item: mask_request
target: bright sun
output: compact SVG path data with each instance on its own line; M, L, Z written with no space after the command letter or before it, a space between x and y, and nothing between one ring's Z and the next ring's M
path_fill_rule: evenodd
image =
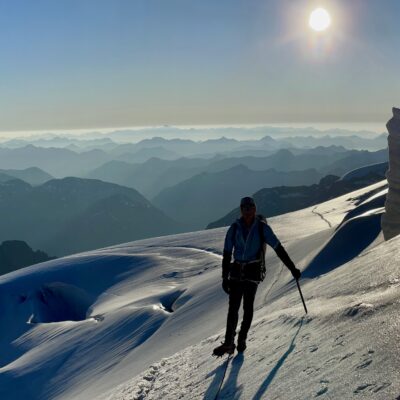
M320 8L316 8L310 15L309 20L309 24L312 29L316 31L323 31L327 29L330 25L331 23L331 18L329 14L326 9Z

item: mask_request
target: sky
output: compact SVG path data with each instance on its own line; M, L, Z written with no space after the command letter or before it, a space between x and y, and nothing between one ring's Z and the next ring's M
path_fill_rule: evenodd
M391 106L400 105L400 48L399 0L201 0L0 0L0 131L104 128L171 124L180 125L290 123L320 122L325 123L385 123L391 114ZM324 7L331 14L332 24L323 34L312 31L308 25L309 13L317 7Z

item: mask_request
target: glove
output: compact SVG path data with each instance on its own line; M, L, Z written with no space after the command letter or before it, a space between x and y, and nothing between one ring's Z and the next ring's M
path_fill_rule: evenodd
M293 274L294 279L298 280L301 276L301 271L299 269L295 268L291 270L292 276Z
M222 287L224 291L228 294L230 293L230 284L229 279L223 279L222 283Z
M224 279L228 279L229 275L230 269L231 253L226 251L223 252L222 269L222 278Z

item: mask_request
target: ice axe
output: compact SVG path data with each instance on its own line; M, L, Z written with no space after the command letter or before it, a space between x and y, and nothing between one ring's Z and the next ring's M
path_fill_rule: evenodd
M301 298L305 311L306 315L308 313L307 309L303 296L300 286L299 281L297 278L296 281L297 285Z

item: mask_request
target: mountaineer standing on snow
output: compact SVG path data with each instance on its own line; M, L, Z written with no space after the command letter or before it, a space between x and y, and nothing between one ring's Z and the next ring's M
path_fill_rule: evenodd
M243 319L238 337L237 350L242 353L246 348L246 338L252 321L254 300L258 285L264 278L265 272L264 256L265 252L265 244L270 245L275 251L278 256L291 272L296 281L301 277L301 271L297 269L271 228L263 217L256 214L256 205L252 197L243 197L240 202L241 218L237 219L230 227L227 232L224 245L222 268L222 288L229 296L229 304L225 340L220 346L214 349L213 355L220 356L226 353L232 354L235 349L234 339L238 322L238 315L242 297L243 297ZM231 257L234 248L234 262L231 264Z

